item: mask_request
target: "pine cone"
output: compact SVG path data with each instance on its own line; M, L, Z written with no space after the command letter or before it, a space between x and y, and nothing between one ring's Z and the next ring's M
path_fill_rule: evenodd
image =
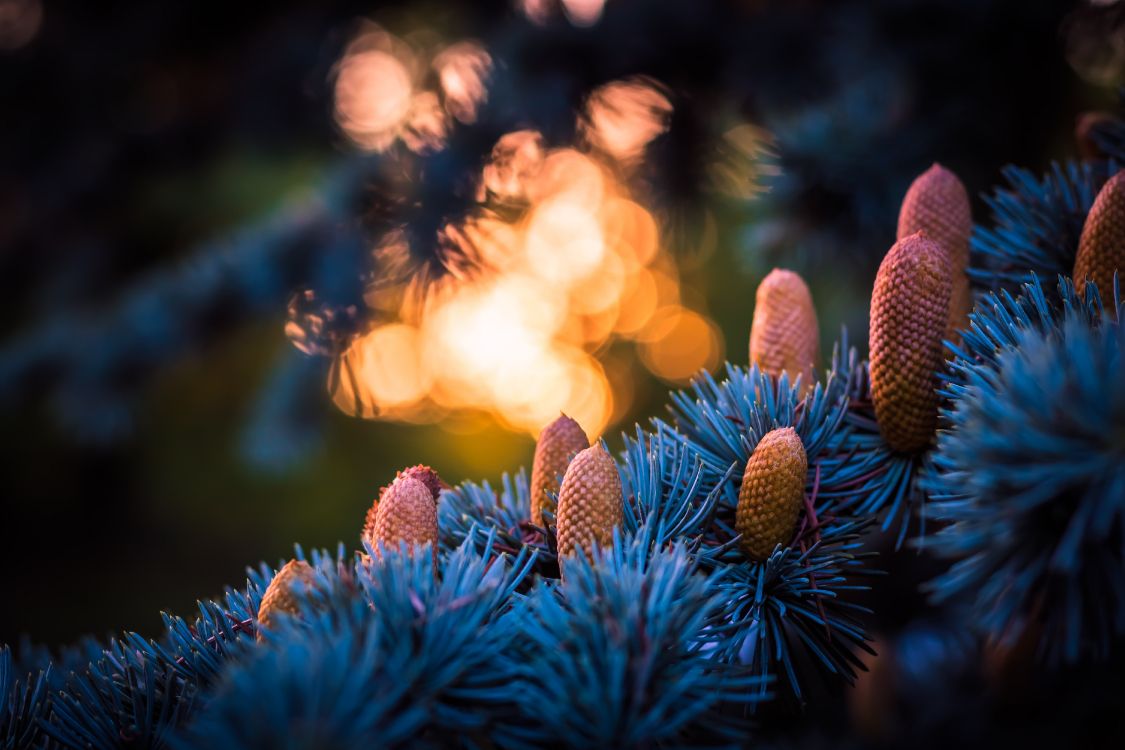
M612 543L613 529L623 522L623 496L621 482L615 462L599 443L583 450L572 460L565 473L559 495L557 523L558 552L560 559L572 555L579 546L588 553L595 542L604 549Z
M258 620L257 641L263 640L263 629L270 629L275 623L274 618L280 613L295 615L299 613L299 600L294 589L296 584L307 588L312 586L315 580L315 574L313 569L306 561L293 559L288 562L277 572L264 593L258 612Z
M935 389L935 373L943 364L943 339L951 296L951 284L947 252L921 232L898 241L882 260L875 282L870 312L870 381L877 422L885 440L895 451L912 452L922 449L931 441L937 426L938 398Z
M411 476L401 475L386 490L378 506L373 530L369 540L376 557L380 554L379 544L388 550L396 550L403 541L411 548L430 543L436 553L438 538L437 508L432 492L422 481Z
M1073 273L1074 283L1079 294L1084 294L1087 279L1095 283L1104 302L1111 298L1114 272L1125 270L1125 171L1120 171L1109 179L1098 194L1087 216L1081 236Z
M969 242L972 230L971 208L967 192L962 182L954 173L936 163L914 180L903 199L898 220L897 241L921 231L945 248L950 259L952 290L948 321L944 335L950 342L959 340L958 330L967 326L972 306L972 295L966 271L970 257Z
M736 531L742 535L740 542L742 548L751 559L765 561L778 544L788 544L792 538L803 502L807 471L807 458L801 439L792 427L773 429L761 439L747 462L739 494L735 524Z
M531 480L531 521L536 524L543 524L542 511L548 511L553 513L556 509L554 500L547 495L548 491L556 494L559 488L558 479L566 470L570 462L577 453L589 447L589 440L579 424L571 418L563 414L540 432L535 451Z
M428 466L419 464L400 471L396 473L396 480L402 477L409 477L417 479L427 486L432 494L435 502L439 499L441 490L449 487L441 478L437 472ZM380 501L391 485L380 488L379 495L367 512L360 540L371 540L373 535Z
M758 287L750 337L750 362L765 372L778 378L785 371L792 382L800 374L806 389L814 382L814 368L819 352L819 338L817 318L810 292L803 279L796 272L774 268L762 281Z

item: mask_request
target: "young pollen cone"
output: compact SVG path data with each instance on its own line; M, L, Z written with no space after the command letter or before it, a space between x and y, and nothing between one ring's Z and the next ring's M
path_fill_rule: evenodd
M402 474L387 488L378 504L374 526L369 540L375 555L380 556L380 543L386 550L395 550L404 542L411 548L431 544L436 558L438 539L437 507L431 490L419 479Z
M810 292L803 279L793 271L775 268L762 281L758 286L750 337L750 363L759 367L764 372L778 378L783 372L788 373L791 382L801 375L804 391L814 383L814 368L819 352L819 337L817 317Z
M258 625L256 638L259 642L263 640L263 630L271 628L275 623L276 616L281 613L295 615L299 613L299 602L296 587L311 587L316 579L313 568L306 561L292 559L283 566L272 579L263 596L258 612Z
M572 555L579 546L589 553L595 541L602 549L612 544L613 528L623 523L623 492L616 464L603 447L598 444L578 452L567 468L559 494L557 521L558 553L560 560Z
M962 182L953 172L936 163L916 178L908 190L901 205L896 239L901 240L920 231L944 247L949 255L952 287L951 300L945 338L955 342L959 339L958 330L968 325L968 316L972 308L971 290L966 271L970 258L969 244L972 228L971 208L968 194Z
M437 472L428 466L420 464L402 470L396 473L396 480L403 477L410 477L421 481L430 491L435 502L438 500L442 489L447 489L448 485L441 479ZM391 485L381 487L377 498L367 512L364 525L361 534L361 540L372 540L380 501Z
M792 539L803 502L807 471L807 458L802 441L792 427L773 429L762 437L748 460L740 489L734 529L741 535L740 543L743 550L752 560L765 561L778 544L788 544Z
M1106 182L1098 194L1087 216L1080 239L1073 275L1075 286L1079 294L1085 294L1086 280L1095 282L1104 304L1111 299L1114 272L1125 270L1125 171L1120 171Z
M870 382L877 422L885 440L896 452L915 452L929 445L936 431L939 404L935 386L935 374L943 364L943 339L951 296L951 283L947 254L944 248L920 232L898 241L883 259L876 277L870 309Z
M547 493L557 493L559 489L559 480L576 454L589 447L589 440L579 424L573 419L563 414L542 430L538 438L534 456L530 490L530 509L531 521L536 524L545 524L542 515L543 511L556 512L555 502Z

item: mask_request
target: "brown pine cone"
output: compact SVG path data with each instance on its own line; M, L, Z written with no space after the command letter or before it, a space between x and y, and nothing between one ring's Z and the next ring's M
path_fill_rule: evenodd
M776 377L786 372L792 382L801 375L805 390L814 383L814 368L819 352L819 338L817 317L810 292L803 279L793 271L774 268L758 286L750 337L750 364L756 364L764 372Z
M572 555L579 546L588 553L595 542L604 549L612 544L613 529L623 523L623 492L616 464L601 445L597 444L578 453L567 468L559 494L557 525L558 552L560 559Z
M885 441L896 451L913 452L925 448L935 434L938 412L938 398L935 388L935 374L942 365L944 357L942 340L947 322L951 291L948 257L944 248L921 232L898 241L883 259L876 277L870 310L870 383L877 421Z
M952 341L959 340L957 330L966 327L972 307L972 295L966 271L970 257L969 242L972 230L971 208L968 194L962 182L954 173L936 163L912 182L901 205L896 239L899 240L923 230L929 238L944 246L949 256L952 285L951 304L944 338Z
M307 588L313 586L315 579L315 571L306 561L293 559L286 563L275 575L264 593L258 612L257 641L263 640L263 630L271 628L276 622L275 617L281 613L292 615L299 614L299 601L295 588L299 586Z
M1086 279L1095 282L1104 303L1111 299L1114 272L1125 270L1125 171L1119 171L1100 190L1087 216L1081 236L1073 272L1073 277L1076 289L1080 295L1085 293Z
M369 540L375 555L380 556L380 544L389 551L396 550L404 541L409 548L431 543L436 555L438 540L437 508L431 490L419 479L404 475L397 478L386 490L378 507L373 530Z
M739 494L735 524L736 531L741 535L740 546L750 558L760 562L766 560L778 544L787 545L792 539L803 502L807 471L807 458L801 439L792 427L773 429L761 439L747 462Z
M571 418L563 414L540 432L535 450L530 489L530 516L533 523L543 525L542 511L548 511L554 513L556 509L555 502L547 493L557 493L559 489L559 477L566 471L567 467L576 454L589 447L589 440L579 424Z
M420 464L396 472L396 480L402 477L409 477L417 479L427 486L432 494L435 502L439 499L441 489L447 489L448 485L441 479L437 472L428 466ZM366 513L365 522L361 534L361 540L370 540L373 535L380 501L391 485L380 488L378 497Z

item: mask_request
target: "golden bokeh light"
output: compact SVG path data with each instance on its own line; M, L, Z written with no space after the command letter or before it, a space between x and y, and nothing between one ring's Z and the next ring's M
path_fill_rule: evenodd
M363 149L377 151L386 149L395 139L410 116L413 102L413 88L410 72L402 60L388 51L380 49L367 49L366 45L384 39L385 35L371 31L372 39L360 38L352 46L358 48L346 54L338 66L335 90L336 119L340 127L357 146Z
M717 366L722 357L720 333L714 323L699 313L686 308L675 306L668 306L657 311L650 325L653 331L640 347L640 355L646 366L659 377L672 383L681 383L697 374L702 370L710 370Z
M465 41L447 48L434 58L433 67L438 74L446 109L450 115L466 125L476 121L479 108L487 99L487 81L492 69L492 59L486 50L475 42Z
M527 233L527 253L532 269L543 278L565 285L590 277L599 268L605 255L605 243L598 217L580 204L564 199L555 199L541 205L533 211Z
M529 199L528 190L539 174L545 160L545 151L541 134L530 129L508 133L501 137L493 149L490 160L483 170L479 200L483 201L490 195L505 201L524 201Z
M486 413L507 427L534 435L562 411L577 419L591 436L599 435L615 420L622 418L633 398L636 359L614 342L636 340L640 362L662 380L679 383L718 363L722 346L714 324L701 313L683 306L677 263L661 243L656 220L602 160L572 148L548 149L536 131L515 131L500 137L481 173L481 209L442 228L442 237L457 248L458 265L436 281L406 280L399 289L382 287L368 296L370 314L383 322L356 342L337 363L330 384L336 404L346 412L368 417L437 422L450 418L475 423ZM489 208L494 200L525 208L508 218ZM388 236L380 247L398 247L402 237ZM647 142L648 134L630 144Z
M434 92L422 91L413 96L410 103L410 109L399 135L406 147L417 153L431 153L439 150L443 147L448 135L448 122L438 97Z
M604 10L605 0L562 0L563 10L568 19L576 26L584 27L596 24L600 19Z
M341 380L332 393L333 399L340 409L347 412L359 411L365 415L384 416L389 412L400 418L399 407L410 406L423 398L431 387L432 379L429 370L423 363L422 339L417 328L403 324L394 323L378 326L356 339L341 357L347 366L334 368L333 376Z
M606 84L595 90L587 100L583 131L586 139L596 148L621 162L630 163L639 160L649 142L667 130L672 110L671 102L660 86L650 79L639 77Z
M477 43L468 41L452 45L435 56L431 64L437 75L438 91L424 88L426 61L419 51L373 24L364 25L347 46L335 69L335 118L339 127L356 146L366 151L383 152L399 141L415 153L428 153L443 149L455 120L465 123L475 122L480 106L487 100L487 79L492 69L491 55Z

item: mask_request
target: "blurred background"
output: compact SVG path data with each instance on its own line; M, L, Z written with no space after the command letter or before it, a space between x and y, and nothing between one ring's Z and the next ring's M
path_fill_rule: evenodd
M0 320L0 559L6 575L0 643L30 637L49 646L119 629L154 632L162 609L180 612L243 577L246 564L289 556L292 546L356 545L364 513L380 487L406 464L430 463L449 481L491 478L530 464L535 431L564 409L615 447L620 431L663 411L667 392L701 369L745 360L756 283L775 266L794 268L810 282L820 319L824 364L842 325L865 347L867 300L879 260L893 242L899 201L913 177L938 160L958 173L973 196L976 221L988 219L982 200L1008 162L1039 171L1077 153L1073 128L1079 112L1115 107L1125 58L1124 12L1115 2L804 0L695 3L627 0L523 0L500 2L274 2L268 12L209 0L114 3L111 11L65 0L0 0L0 280L6 313Z

